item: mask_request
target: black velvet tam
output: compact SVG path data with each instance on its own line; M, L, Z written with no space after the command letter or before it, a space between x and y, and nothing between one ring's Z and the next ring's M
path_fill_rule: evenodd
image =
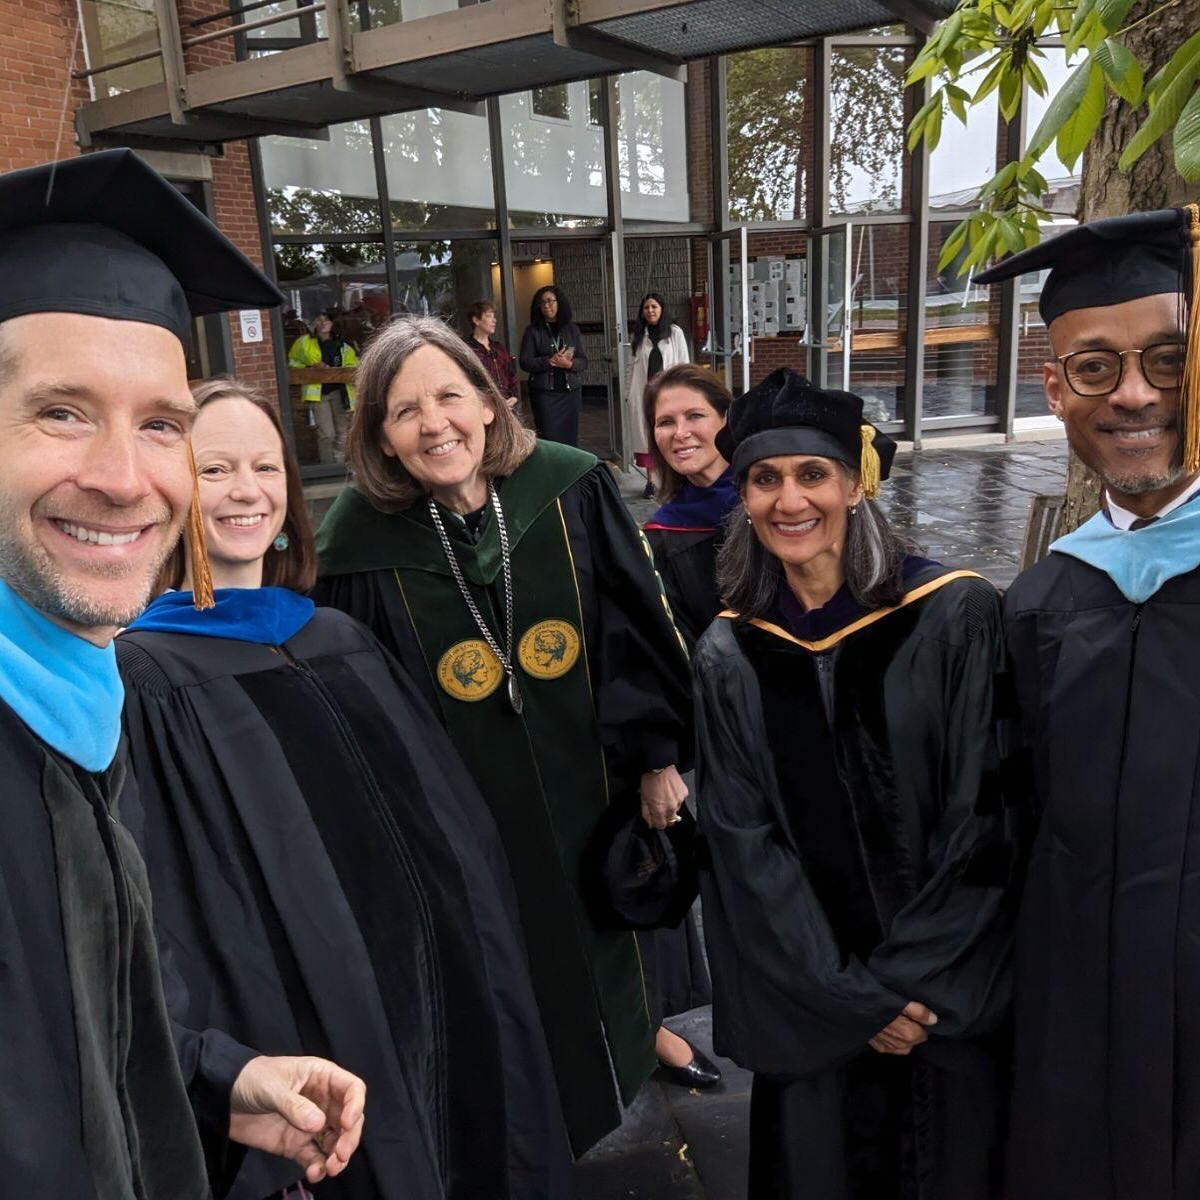
M277 289L192 203L129 149L103 152L9 173L0 178L0 321L37 312L69 312L159 325L187 341L191 317L234 309L272 307L283 302Z
M1190 236L1188 211L1180 207L1108 218L1078 226L1007 259L976 277L979 284L999 282L1024 274L1051 268L1039 298L1039 311L1046 325L1062 314L1076 309L1114 305L1147 296L1168 293L1190 294L1189 263Z
M735 478L740 481L754 462L773 455L810 454L844 462L859 470L862 454L863 399L850 393L816 387L806 378L790 368L779 368L732 404L725 427L717 434L716 444L723 457L732 464ZM875 430L873 444L880 457L880 478L887 479L896 448L894 441Z

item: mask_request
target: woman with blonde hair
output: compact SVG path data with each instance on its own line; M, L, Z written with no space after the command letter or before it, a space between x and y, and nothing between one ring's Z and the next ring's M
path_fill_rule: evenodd
M599 926L580 882L585 849L608 805L624 806L660 829L674 820L686 794L678 769L689 755L691 706L687 663L643 541L626 510L608 467L573 447L534 438L511 412L472 350L436 319L397 319L373 341L360 367L358 404L348 443L355 481L336 500L318 533L321 599L363 620L419 681L488 802L499 827L517 893L535 987L573 1146L579 1154L620 1122L621 1112L655 1065L654 1043L634 936Z

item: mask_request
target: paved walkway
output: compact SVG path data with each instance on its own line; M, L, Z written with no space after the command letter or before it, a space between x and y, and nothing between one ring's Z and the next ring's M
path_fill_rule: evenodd
M927 448L919 454L899 454L890 479L884 486L882 502L895 526L916 539L927 554L951 565L976 569L1002 587L1015 577L1029 508L1034 495L1061 493L1066 481L1066 443L1056 440L967 448ZM722 1085L708 1093L691 1092L655 1078L642 1090L621 1128L594 1149L577 1167L580 1200L744 1200L748 1155L747 1133L750 1075L730 1062L720 1060L725 1075ZM667 1022L695 1045L711 1055L711 1013L706 1008ZM627 477L623 484L634 517L643 522L657 505L640 497L641 481Z

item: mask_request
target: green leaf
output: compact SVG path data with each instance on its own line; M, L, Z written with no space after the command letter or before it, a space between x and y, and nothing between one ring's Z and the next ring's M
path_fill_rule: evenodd
M907 144L909 151L914 150L926 133L927 125L930 117L935 108L940 111L942 100L942 94L940 89L932 95L915 115L909 126Z
M1000 238L1009 253L1020 253L1025 247L1025 238L1016 221L1007 216L1002 215L998 217L997 224L1000 231Z
M972 104L977 105L987 96L998 87L1005 70L1006 63L1002 56L987 74L972 98Z
M1064 40L1064 45L1067 57L1072 57L1082 49L1092 50L1097 45L1104 40L1107 30L1097 12L1094 8L1079 30L1068 34Z
M1038 158L1054 140L1062 127L1083 101L1088 91L1092 65L1088 60L1075 69L1051 101L1036 130L1029 140L1027 152L1034 159Z
M948 237L942 248L939 259L938 270L940 272L946 269L953 261L966 241L969 227L967 220L958 224Z
M966 106L970 99L969 94L961 88L951 85L947 85L943 88L949 106L954 115L959 119L962 124L967 125L967 115Z
M1071 170L1095 133L1103 116L1106 100L1104 73L1101 68L1090 61L1084 65L1088 67L1087 86L1081 103L1063 124L1057 136L1056 151L1061 162Z
M1175 52L1165 65L1152 78L1147 86L1146 91L1151 107L1157 102L1157 98L1174 80L1200 50L1200 31L1184 42Z
M1096 0L1096 11L1100 19L1109 33L1116 32L1122 25L1135 0Z
M1015 117L1021 101L1023 76L1021 72L1007 71L1001 81L999 92L1000 110L1005 121L1010 122Z
M931 154L940 140L943 111L939 98L939 104L929 115L925 128L925 139L928 150Z
M1107 39L1093 52L1093 59L1100 67L1114 92L1129 104L1136 107L1141 101L1144 84L1144 73L1140 63L1127 47L1111 39Z
M1026 62L1024 70L1026 80L1034 92L1043 98L1046 94L1048 89L1048 83L1043 73L1031 56Z
M910 86L936 74L943 67L943 60L937 56L931 56L923 62L919 59L915 62L906 75L906 84Z
M1175 68L1166 85L1158 92L1148 117L1129 142L1119 160L1120 169L1127 170L1164 134L1176 124L1191 96L1196 81L1200 76L1200 34L1186 42L1162 71L1164 75L1170 69ZM1177 63L1182 50L1194 44L1188 60Z
M1097 0L1080 0L1074 11L1068 31L1073 35L1080 31L1090 17L1097 4Z
M1200 89L1194 93L1182 111L1174 131L1174 155L1176 170L1189 182L1200 180Z

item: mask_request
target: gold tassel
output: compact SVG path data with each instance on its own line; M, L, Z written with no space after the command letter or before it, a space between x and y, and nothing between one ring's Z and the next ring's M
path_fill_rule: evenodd
M860 428L861 439L860 480L864 497L870 501L878 497L881 483L881 464L879 454L874 445L876 430L871 424L863 424Z
M201 611L215 606L212 577L206 546L200 500L197 472L193 453L189 441L188 454L193 483L193 494L188 516L186 536L190 563L194 608Z
M1181 420L1184 470L1191 475L1200 469L1200 206L1194 203L1185 206L1190 244L1191 289L1190 293L1184 369L1179 401Z

